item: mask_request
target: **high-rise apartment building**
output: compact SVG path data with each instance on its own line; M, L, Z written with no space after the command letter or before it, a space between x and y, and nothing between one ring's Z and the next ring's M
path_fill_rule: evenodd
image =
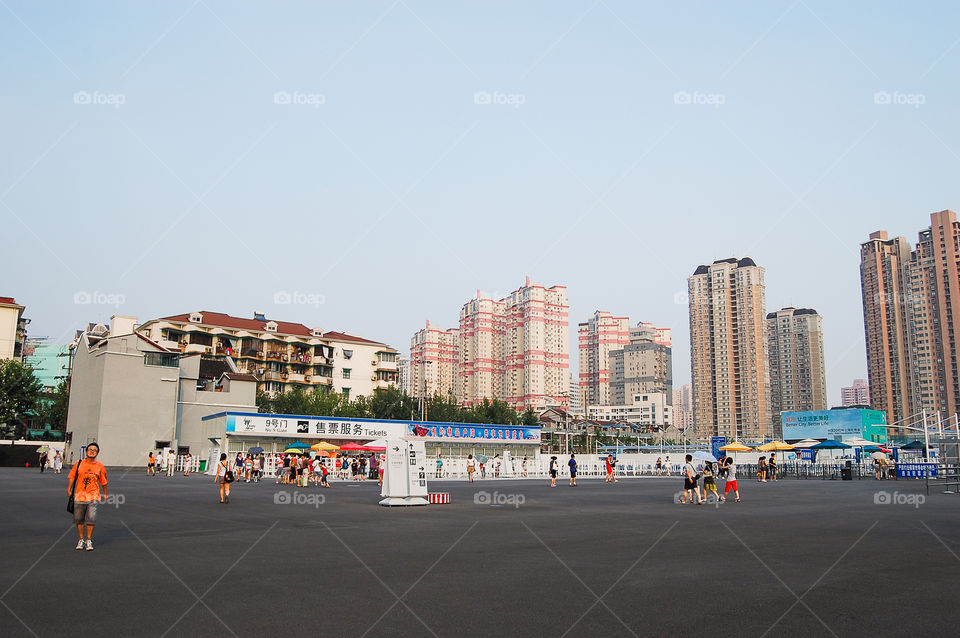
M611 404L609 358L610 352L621 348L630 342L629 318L625 317L614 317L610 312L597 310L589 320L578 325L580 398L582 404L603 405Z
M958 345L955 328L960 328L960 226L955 211L945 210L931 214L931 226L919 233L919 240L913 251L904 237L889 239L886 231L876 231L861 247L861 277L871 408L886 411L888 424L919 422L921 410L933 417L938 411L942 419L952 418L960 407L960 377Z
M870 402L869 385L865 379L855 379L851 386L841 388L841 407L860 406L869 406Z
M410 379L410 357L397 356L397 370L398 374L397 389L404 393L404 394L411 395Z
M581 393L579 380L574 377L572 372L568 372L569 384L569 390L568 394L569 400L569 404L568 409L571 414L580 414L582 408L580 400L581 400Z
M640 323L636 329L631 329L629 343L609 353L610 387L611 405L624 405L629 403L633 396L640 394L659 393L665 395L668 405L672 400L673 395L672 368L672 349L670 345L670 329L658 329L649 324Z
M824 410L828 407L825 376L822 318L814 309L788 307L778 311L768 313L766 317L766 333L770 381L770 407L775 437L783 438L779 427L781 411L797 411Z
M674 424L679 430L685 430L693 426L693 407L692 386L689 384L685 384L673 390L672 404Z
M910 292L907 317L912 355L913 414L924 408L928 413L939 412L942 418L951 417L960 409L960 345L955 331L960 329L960 224L954 211L946 210L931 214L931 226L921 232L907 272L910 285Z
M414 334L411 340L410 373L410 395L417 398L423 398L456 396L460 359L459 328L443 330L431 326L427 320L426 327Z
M460 313L460 335L459 402L464 405L471 405L487 399L502 399L518 410L568 404L569 379L568 306L565 286L546 287L531 283L528 276L525 285L501 300L493 300L481 294L464 305Z
M694 423L698 437L717 435L756 441L767 437L771 431L769 404L769 374L764 334L765 298L764 270L749 257L718 260L709 265L700 265L688 280L692 380L694 400Z
M887 423L895 423L912 414L913 401L910 368L910 337L908 331L908 319L910 292L907 272L911 259L910 245L904 236L890 239L886 230L870 233L869 240L861 245L861 262L860 267L867 361L872 408L886 412Z

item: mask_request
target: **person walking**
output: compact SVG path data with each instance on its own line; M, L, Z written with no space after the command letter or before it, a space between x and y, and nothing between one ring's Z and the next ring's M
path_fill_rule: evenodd
M758 482L767 482L767 476L768 468L766 460L766 457L760 457L758 461L758 470L757 474Z
M725 503L731 490L735 493L736 502L740 502L740 496L737 484L737 467L734 462L732 457L726 457L724 460L724 467L725 488L724 497L720 500Z
M612 456L612 454L608 454L605 460L606 472L606 483L615 483L619 481L615 478L614 471L615 462Z
M527 467L528 461L528 456L525 454L522 461L522 477L526 478L528 475Z
M63 455L61 451L57 448L54 458L53 465L53 469L55 474L60 474L62 469L63 461Z
M220 503L229 503L230 485L234 479L233 468L236 467L228 461L226 453L221 453L215 477L215 482L219 485Z
M98 443L92 442L86 446L85 457L77 462L68 475L68 495L73 495L74 499L73 521L77 525L78 541L75 550L93 551L92 535L94 530L98 504L101 500L101 486L103 499L108 498L107 489L107 474L105 468L97 459L100 449Z
M551 483L550 487L552 488L557 486L558 465L557 456L551 456L550 459L549 470L549 474L551 478Z
M156 458L151 450L148 456L146 474L148 476L156 474Z
M323 487L329 488L328 477L329 471L327 467L326 463L321 461L320 464L320 469L321 475L320 482L320 486Z
M438 452L436 459L436 463L435 478L440 479L442 476L442 472L443 462L442 455Z
M48 459L48 452L44 451L46 452L41 453L39 459L38 465L41 473L43 473L46 467Z
M721 502L721 501L715 480L713 463L710 461L706 461L703 470L703 493L704 501L708 501L709 492L712 491L717 503Z
M658 457L656 463L656 468L657 476L661 476L662 474L662 467L663 463L661 457Z
M502 461L499 454L496 454L494 461L494 474L495 478L499 478L500 476Z
M174 473L176 465L177 456L175 450L171 449L168 454L167 461L167 476L172 477Z
M571 456L568 462L569 469L570 473L570 486L576 486L577 462L575 458L575 454L571 453Z
M667 476L671 476L671 463L669 455L666 455L664 463L664 468Z
M476 461L472 454L468 454L466 464L468 476L468 482L473 484L474 480L473 478L476 467Z
M189 476L191 469L192 458L191 453L187 452L184 458L184 476Z
M479 464L480 476L481 480L486 478L485 467L485 462L480 460Z
M692 455L688 454L685 458L686 462L683 469L684 483L684 492L682 502L685 505L689 494L691 504L693 501L693 496L696 496L698 504L702 504L698 484L699 477L692 463Z
M778 481L777 470L777 463L775 457L775 453L771 453L768 463L768 478L774 481Z

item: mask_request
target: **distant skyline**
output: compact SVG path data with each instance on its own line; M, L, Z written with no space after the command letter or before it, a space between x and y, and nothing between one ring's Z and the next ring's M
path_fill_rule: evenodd
M915 243L931 212L959 208L960 130L957 125L960 5L792 1L726 6L708 2L649 6L623 1L476 4L397 1L286 6L187 0L163 4L4 3L0 8L3 140L0 162L0 227L6 240L0 291L26 306L30 334L66 344L77 328L117 313L148 319L197 310L276 317L383 341L407 353L411 335L427 321L444 328L456 325L460 307L479 289L500 298L525 282L568 286L572 372L577 369L576 326L599 309L673 329L674 385L690 382L686 280L700 264L747 255L766 270L767 308L814 307L823 317L829 404L840 405L840 388L866 376L858 246L880 228Z

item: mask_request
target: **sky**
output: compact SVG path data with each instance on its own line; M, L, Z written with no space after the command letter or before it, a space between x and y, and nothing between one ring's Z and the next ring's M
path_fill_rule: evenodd
M598 309L673 328L675 385L690 381L686 280L700 263L748 255L766 269L767 308L813 307L823 316L829 401L839 404L840 387L866 375L858 248L878 228L914 241L933 211L960 208L957 3L771 1L763 3L588 1L500 2L415 1L261 3L206 0L78 3L0 1L0 225L4 249L0 293L26 305L31 335L67 344L76 329L119 313L147 319L200 310L266 316L374 338L407 352L411 335L425 324L456 326L460 309L479 289L498 298L521 286L527 275L540 284L568 286L572 368L576 370L576 326Z

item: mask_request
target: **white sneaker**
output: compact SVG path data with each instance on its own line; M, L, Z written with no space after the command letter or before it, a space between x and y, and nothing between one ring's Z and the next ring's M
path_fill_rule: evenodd
M94 549L93 545L92 540L88 539L86 541L86 545L85 547L86 551L93 551Z
M83 550L84 548L84 539L80 538L82 539L79 539L77 545L75 549L78 550Z

